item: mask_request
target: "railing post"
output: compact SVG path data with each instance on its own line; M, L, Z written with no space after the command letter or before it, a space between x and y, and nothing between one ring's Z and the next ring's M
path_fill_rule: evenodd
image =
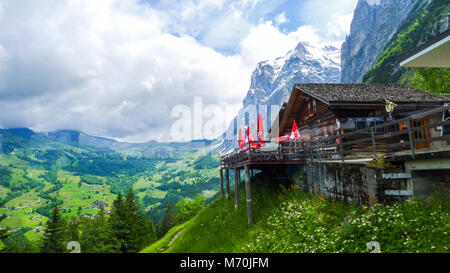
M237 208L239 204L239 190L240 170L239 168L235 168L234 171L235 180L234 182L234 186L235 204L235 208Z
M415 156L415 147L414 140L411 128L411 119L409 119L407 121L408 129L409 139L411 152L411 156L414 160Z
M248 221L248 225L252 225L253 223L253 211L252 204L251 187L251 183L250 170L249 165L245 165L245 185L246 193L247 211Z
M278 145L278 155L277 156L279 161L281 158L281 141Z
M220 188L221 196L225 195L224 194L223 179L223 170L224 169L220 168Z
M374 129L372 127L370 131L371 131L372 142L374 154L374 158L377 158L377 151L375 137Z
M294 160L298 159L297 158L297 140L294 140Z
M229 199L230 195L230 190L229 175L229 170L227 167L225 170L226 181L225 179L226 183L226 199Z

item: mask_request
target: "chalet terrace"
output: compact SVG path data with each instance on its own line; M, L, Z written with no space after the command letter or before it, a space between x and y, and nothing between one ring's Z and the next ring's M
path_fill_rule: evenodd
M450 157L448 143L450 139L450 108L446 103L450 100L445 97L396 84L296 84L293 89L289 101L283 105L265 140L256 140L247 138L246 142L234 151L221 157L221 187L223 195L223 170L225 170L226 186L226 195L229 196L229 170L233 170L235 175L235 193L236 205L241 168L245 170L246 191L250 224L252 220L250 181L253 170L261 171L268 176L283 172L290 166L304 166L311 162L338 162L346 164L366 163L380 157L390 160L411 160L417 158L436 157L437 155ZM386 174L386 177L402 179L410 178L410 174L404 174L403 166L398 173ZM401 192L411 192L404 188Z

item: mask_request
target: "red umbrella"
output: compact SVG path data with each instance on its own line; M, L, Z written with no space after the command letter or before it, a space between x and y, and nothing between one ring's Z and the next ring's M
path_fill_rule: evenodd
M264 128L262 114L259 114L258 121L258 129L257 127L258 135L258 141L264 141Z
M275 142L283 142L288 141L290 140L290 136L288 135L284 135L286 136L279 137L275 139Z
M300 134L296 123L294 119L292 133L290 137L292 139L300 139Z
M254 136L252 132L251 131L250 126L248 126L247 131L247 140L248 142L252 142L256 141ZM252 147L256 147L257 145L256 143L252 143L251 145Z
M238 141L239 149L242 150L245 145L245 141L243 135L242 129L239 129L239 137Z

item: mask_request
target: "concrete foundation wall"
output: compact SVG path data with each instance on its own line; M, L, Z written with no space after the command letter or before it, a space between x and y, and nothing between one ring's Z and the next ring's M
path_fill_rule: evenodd
M385 196L385 190L406 190L408 185L406 180L390 180L388 181L383 179L383 173L390 172L402 172L403 170L398 167L392 167L388 169L380 169L370 168L360 164L324 163L308 163L306 167L307 179L301 183L304 188L311 192L324 195L329 198L339 200L357 205L367 204L376 202L381 203L389 203L406 200L404 196Z
M421 159L395 163L391 162L391 167L383 168L373 168L363 164L335 162L337 163L310 162L305 165L265 166L259 175L260 179L269 183L295 183L310 192L323 195L331 199L335 199L358 205L363 205L373 203L390 204L407 200L411 195L426 196L435 191L444 188L450 191L450 158L443 158L439 159Z

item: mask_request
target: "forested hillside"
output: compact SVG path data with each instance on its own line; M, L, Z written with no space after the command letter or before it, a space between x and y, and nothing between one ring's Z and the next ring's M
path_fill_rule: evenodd
M207 147L203 145L194 144L195 148L191 148L186 144L181 158L171 157L150 158L128 152L117 152L113 150L64 141L36 133L27 129L0 130L1 147L0 156L0 215L5 215L0 224L2 229L23 234L29 241L39 241L43 234L45 224L50 216L53 208L58 205L63 218L78 217L93 218L103 207L106 216L111 213L112 205L118 194L126 195L129 189L134 189L137 202L149 219L153 220L155 226L164 219L169 204L175 208L178 203L200 196L206 200L216 195L219 186L217 168L219 163L217 158L206 153ZM170 151L174 146L166 142L164 150Z

